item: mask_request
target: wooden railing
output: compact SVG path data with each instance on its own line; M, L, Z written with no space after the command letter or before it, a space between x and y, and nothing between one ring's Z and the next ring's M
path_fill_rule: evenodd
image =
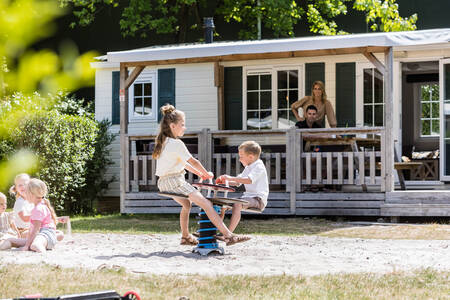
M360 185L365 192L368 185L375 185L380 187L380 191L384 191L385 187L384 176L385 161L384 154L384 128L377 127L375 128L337 128L315 129L292 129L288 130L287 158L286 166L289 177L293 179L288 182L287 190L291 192L291 187L295 187L295 192L300 192L304 190L304 186L321 184L338 185ZM309 136L320 135L340 135L365 136L369 135L378 137L380 146L379 149L371 149L367 148L363 150L355 144L352 149L347 151L319 152L303 152L303 141L302 137L307 135Z
M236 146L245 140L262 140L263 148L271 144L284 145L285 151L276 150L272 152L263 151L261 158L266 167L270 185L276 185L278 190L289 192L301 192L305 186L317 184L360 185L365 189L367 185L379 186L381 191L384 191L384 128L300 129L293 128L288 130L240 131L211 131L207 129L186 134L187 138L197 138L198 152L192 155L200 160L205 167L217 176L223 174L238 175L243 169L236 151L214 151L215 148L222 149L229 145ZM303 152L302 138L304 134L367 135L376 135L380 137L381 146L379 150L361 151L357 148L352 151L334 152ZM126 167L128 176L126 192L153 191L157 190L157 179L155 175L156 163L149 154L139 154L136 150L136 140L152 140L156 136L134 136L130 135L126 137L130 147L129 163ZM187 172L187 182L193 182L197 178L191 173Z

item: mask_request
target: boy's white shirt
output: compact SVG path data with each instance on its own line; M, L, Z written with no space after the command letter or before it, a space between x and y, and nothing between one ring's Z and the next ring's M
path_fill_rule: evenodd
M185 168L187 162L192 156L183 142L179 139L175 139L168 137L163 145L161 153L157 161L156 170L156 175L160 177L165 175L178 173L182 172Z
M250 178L253 182L250 184L244 184L246 190L243 195L243 197L260 197L263 201L266 206L267 204L267 200L269 192L268 180L267 173L265 166L261 159L257 159L256 161L245 167L242 173L236 177L243 178Z
M29 202L20 196L16 199L13 209L14 215L14 221L15 225L19 228L29 228L30 224L29 222L25 222L20 218L19 213L22 212L24 216L30 216L31 214L32 209L34 208L34 204Z

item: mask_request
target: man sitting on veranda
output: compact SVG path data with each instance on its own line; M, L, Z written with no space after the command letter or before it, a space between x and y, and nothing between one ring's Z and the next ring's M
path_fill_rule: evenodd
M321 125L316 122L317 118L317 109L314 105L310 105L306 108L305 119L302 121L298 121L295 125L296 127L301 129L304 128L322 128Z
M316 128L322 128L321 125L316 122L317 118L317 108L313 105L309 105L306 109L305 118L303 121L299 121L295 124L297 128L301 129ZM309 190L315 192L320 191L318 190L323 189L323 186L316 185L312 185L306 188L305 189L305 190ZM319 151L319 147L316 147L312 150L315 152ZM305 146L306 142L307 141L303 140L303 149L305 149ZM313 158L313 161L315 161L315 158ZM306 136L308 135L303 135Z

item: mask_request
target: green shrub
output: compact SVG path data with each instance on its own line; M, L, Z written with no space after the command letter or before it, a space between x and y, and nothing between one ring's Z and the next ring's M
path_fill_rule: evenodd
M20 149L27 148L39 156L39 172L33 175L45 181L49 187L49 198L57 211L72 214L89 214L95 212L94 203L111 181L103 180L103 174L106 168L111 162L108 155L108 147L114 137L107 132L110 124L106 122L98 122L93 119L93 114L83 108L81 101L60 94L54 97L50 106L47 102L34 114L23 119L19 124L9 135L9 140L3 140L0 144L0 157L4 158ZM30 99L16 94L13 105L27 105Z

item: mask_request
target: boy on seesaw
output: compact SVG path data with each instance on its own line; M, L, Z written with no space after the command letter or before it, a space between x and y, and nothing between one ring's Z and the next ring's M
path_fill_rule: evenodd
M244 209L253 208L262 212L266 208L269 191L267 172L264 163L260 160L261 149L260 145L254 141L245 141L239 147L239 159L245 168L242 173L235 177L228 175L221 175L216 180L216 184L225 184L226 180L231 185L239 186L244 183L245 191L241 198L242 199L248 201L248 204L234 204L232 210L232 214L229 226L228 227L231 232L233 232L237 226L241 218L241 210ZM226 210L222 208L221 217L223 218Z

